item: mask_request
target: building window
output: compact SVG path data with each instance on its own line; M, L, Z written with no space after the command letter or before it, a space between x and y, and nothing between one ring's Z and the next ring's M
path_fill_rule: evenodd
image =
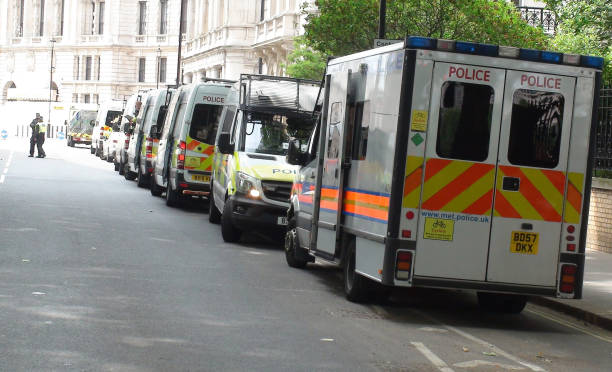
M145 58L139 58L138 71L138 82L144 82L145 80Z
M100 81L101 71L100 73L101 62L101 58L100 56L96 56L95 59L96 76L96 80Z
M17 37L22 37L23 35L24 14L24 4L25 0L20 0L18 4L19 9L18 10L19 17L19 21L17 25L16 24L15 35Z
M91 9L90 26L90 30L89 34L93 35L96 33L95 30L96 19L95 12L95 2L93 1L91 1L90 6L91 4Z
M78 103L78 94L74 93L72 95L72 102L74 103Z
M268 3L269 2L265 0L261 0L260 15L260 21L262 21L265 19L265 15L267 11Z
M65 4L64 0L59 0L61 1L60 12L60 23L59 36L63 36L64 24L64 10Z
M180 33L182 34L186 33L187 12L188 3L187 0L181 0L181 15L180 20L181 18L180 27Z
M98 34L102 35L104 32L104 16L105 6L105 2L100 2L98 5Z
M84 94L83 97L83 103L90 103L90 95L88 94Z
M160 0L160 21L159 34L163 35L167 33L167 9L168 1L166 0Z
M45 7L45 0L40 0L40 11L39 15L40 17L39 19L38 36L43 36L44 30L44 23L45 11L44 13Z
M98 104L99 104L99 95L97 94L93 94L93 103Z
M161 57L158 62L159 64L159 71L158 82L162 83L166 82L167 60L167 57Z
M139 15L138 34L143 36L146 32L146 2L144 1L140 1L139 4Z
M85 80L91 80L92 74L92 58L91 56L87 56L86 58L85 65Z
M74 80L79 80L79 71L80 63L79 56L74 56L73 69L73 76Z

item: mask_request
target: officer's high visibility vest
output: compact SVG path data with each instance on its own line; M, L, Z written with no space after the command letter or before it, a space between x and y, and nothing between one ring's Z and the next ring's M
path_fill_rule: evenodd
M39 124L39 133L46 133L47 128L46 124L41 124L43 123Z

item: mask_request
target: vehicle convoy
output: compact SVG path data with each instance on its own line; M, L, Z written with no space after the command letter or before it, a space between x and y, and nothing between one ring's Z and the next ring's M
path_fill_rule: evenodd
M100 105L97 115L95 125L92 132L92 141L90 147L92 154L95 154L101 158L103 155L104 142L108 139L113 123L118 123L121 117L123 109L123 101L110 100L105 102Z
M87 110L80 110L75 112L69 123L66 137L68 146L73 147L78 144L91 145L93 129L95 122L97 111Z
M128 148L131 134L135 125L136 118L141 108L142 98L146 93L145 91L141 91L129 97L126 103L122 114L121 123L117 131L112 131L109 142L110 146L110 156L113 160L115 170L119 172L120 176L124 174L124 168L127 161L127 157L126 153Z
M327 65L323 115L311 136L307 151L301 152L294 140L290 144L288 160L302 167L294 182L285 245L287 264L302 268L316 256L344 267L344 287L348 300L365 301L375 291L384 291L392 287L432 287L476 290L481 307L493 311L522 312L528 294L581 299L592 168L589 148L593 138L603 59L592 57L409 36L405 42L331 60Z
M205 78L202 82L181 86L177 91L170 104L159 142L158 154L151 181L151 192L155 195L160 195L162 190L166 189L166 201L168 205L173 206L184 200L190 200L193 196L208 197L210 190L210 178L214 149L214 143L221 114L226 103L227 95L235 81Z
M218 131L216 142L217 149L213 162L212 189L213 197L210 203L209 220L214 223L221 222L222 238L227 242L238 241L245 230L262 229L284 231L287 222L286 217L293 178L299 167L286 163L286 157L289 141L293 138L306 142L315 122L320 83L316 81L260 75L241 75L238 87L231 92L221 120L223 128Z
M143 103L138 115L135 126L130 136L129 146L127 152L127 165L125 173L126 179L131 180L136 178L139 187L149 187L150 177L153 171L153 166L152 162L153 158L157 156L157 151L159 140L157 128L162 128L166 116L168 105L176 89L167 89L150 90L142 99Z

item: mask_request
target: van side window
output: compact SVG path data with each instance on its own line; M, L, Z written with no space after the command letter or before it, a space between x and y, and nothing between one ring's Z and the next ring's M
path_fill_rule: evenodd
M491 127L494 96L494 91L491 86L458 82L445 82L442 88L438 126L436 148L439 157L472 161L483 161L488 157Z
M556 167L559 160L564 104L564 96L559 93L521 89L514 92L508 154L508 160L513 164L533 167L550 168Z
M223 123L222 128L222 132L228 133L231 129L232 124L234 120L234 117L236 113L236 107L231 105L225 106L225 110L226 109Z
M219 105L196 104L193 112L189 134L190 137L206 144L213 144L215 139L223 106Z
M184 120L185 113L187 104L186 102L183 102L179 105L177 114L173 123L173 136L174 138L178 138L180 134Z
M168 110L168 106L162 105L164 106L161 106L158 114L157 123L157 133L153 134L155 138L159 138L161 132L163 128Z

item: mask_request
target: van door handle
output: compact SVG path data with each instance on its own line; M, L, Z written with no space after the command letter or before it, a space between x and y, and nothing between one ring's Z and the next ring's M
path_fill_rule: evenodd
M503 177L502 189L505 191L519 191L520 185L520 178L516 177Z

